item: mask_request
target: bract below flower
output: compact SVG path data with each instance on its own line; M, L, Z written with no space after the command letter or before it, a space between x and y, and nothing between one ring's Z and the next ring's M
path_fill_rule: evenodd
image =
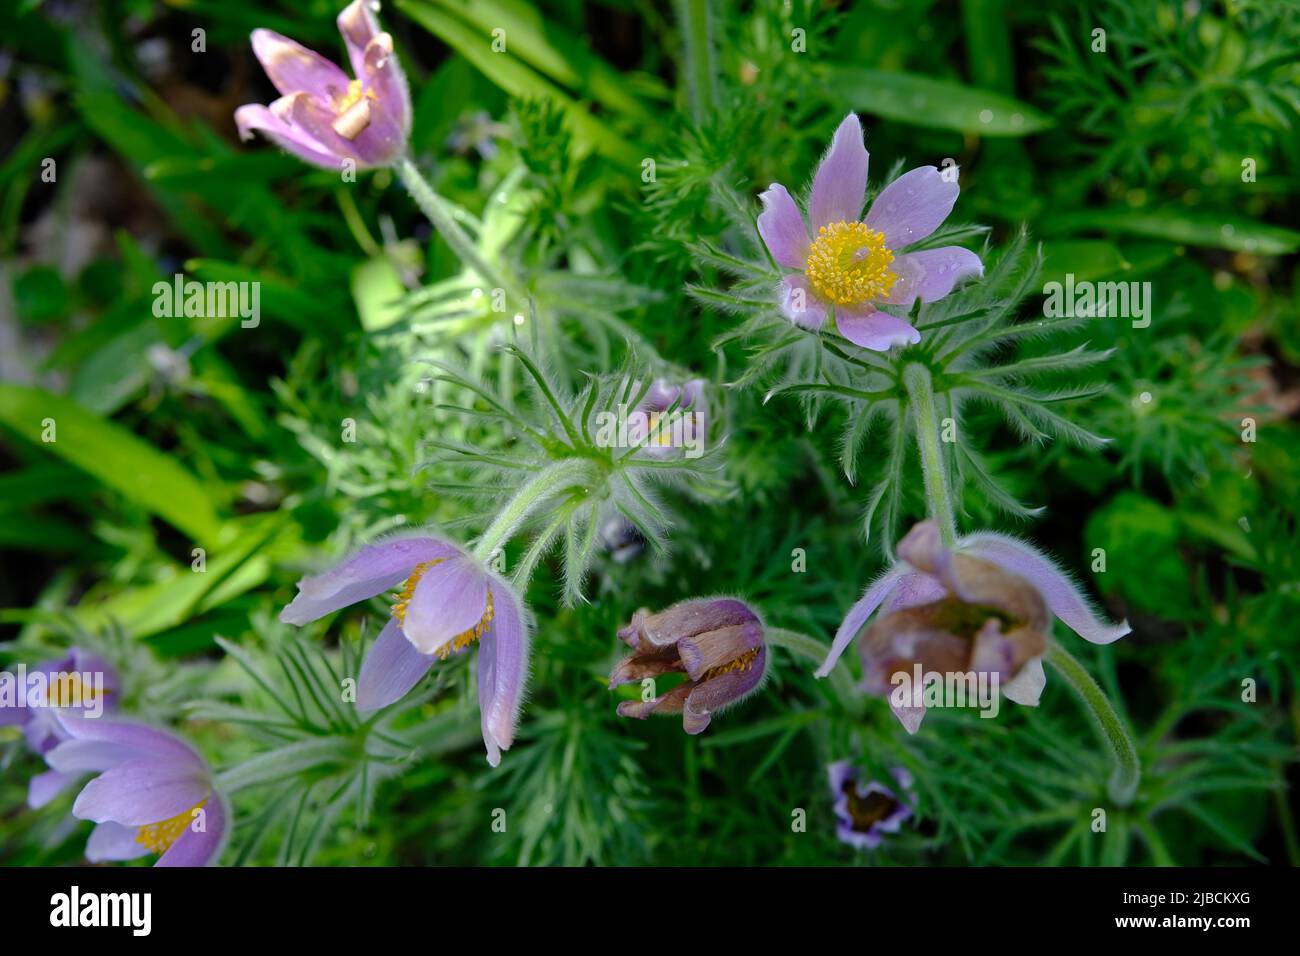
M455 545L433 537L397 537L366 547L333 569L299 581L299 595L281 612L280 621L301 626L349 605L401 586L391 617L367 655L358 678L357 707L364 712L384 707L404 697L436 662L479 642L478 681L482 733L491 766L499 765L501 752L512 744L527 677L530 632L523 605L510 586Z
M786 186L774 182L760 197L764 209L757 221L758 231L776 263L794 271L782 280L777 294L780 307L791 323L819 330L832 310L839 333L857 345L877 351L920 341L920 333L905 319L883 310L882 305L909 307L918 299L929 303L948 295L961 278L983 275L983 265L977 255L957 245L909 252L900 251L930 236L950 214L960 191L955 177L932 166L913 168L885 187L863 217L869 160L859 119L851 112L838 126L829 149L815 173L805 218Z

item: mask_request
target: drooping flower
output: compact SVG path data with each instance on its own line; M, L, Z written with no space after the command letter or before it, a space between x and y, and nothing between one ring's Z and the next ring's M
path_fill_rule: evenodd
M864 666L864 692L888 696L892 675L910 672L916 662L926 671L998 673L1003 695L1021 705L1037 706L1046 678L1042 662L1050 629L1049 612L1086 640L1108 645L1131 631L1126 621L1114 625L1103 620L1077 585L1045 555L1017 539L985 531L960 538L954 551L944 547L934 520L918 522L897 547L898 562L867 588L862 598L849 610L816 677L827 677L844 651L876 611L880 612L859 643ZM891 697L891 708L909 733L915 733L925 716L925 707L898 706Z
M10 705L0 699L0 726L20 726L28 744L35 753L45 755L67 737L57 714L63 709L95 719L107 711L116 709L121 687L117 672L108 662L97 655L73 646L64 657L36 665L25 672L31 691ZM43 807L66 789L75 778L52 769L36 775L30 782L28 801L32 808ZM40 674L39 681L31 679Z
M501 752L512 745L528 671L529 628L522 602L506 582L456 546L433 537L395 537L367 547L329 571L300 580L298 596L281 612L280 621L301 626L342 608L401 586L391 617L367 655L358 680L356 705L362 712L382 708L404 697L436 662L479 642L478 683L482 733L490 765L498 766Z
M407 83L394 53L392 35L381 31L375 14L380 5L372 0L354 0L336 18L356 78L351 78L330 60L273 31L258 28L251 35L253 50L281 97L269 105L249 104L237 108L235 118L241 139L248 140L256 129L290 153L311 164L336 171L349 159L360 169L392 165L405 154L411 126L411 101Z
M805 328L820 329L833 308L838 332L857 345L877 351L920 341L920 333L907 321L880 308L887 305L910 307L916 299L929 303L948 295L961 278L983 275L983 265L977 255L957 245L910 252L901 251L933 233L949 215L960 191L954 175L931 166L913 168L885 187L863 217L869 159L858 118L851 112L841 123L814 177L805 218L786 187L775 182L760 196L764 209L757 221L758 230L775 262L794 271L783 279L777 292L782 311L790 321Z
M96 774L79 793L73 805L72 816L97 823L86 846L86 857L92 862L134 859L152 853L160 854L155 866L204 866L216 863L225 845L230 829L230 807L225 797L216 789L210 767L196 751L175 734L141 724L118 720L91 719L66 710L58 714L67 737L46 755L47 762L58 771L73 777L89 773Z
M875 849L881 842L883 834L897 833L903 822L912 816L914 807L913 781L911 775L902 767L893 768L894 785L888 786L874 780L862 785L858 770L850 761L842 760L829 765L828 770L834 812L837 818L836 834L841 841L859 849Z
M650 700L623 702L618 705L618 715L646 720L652 713L682 714L685 732L694 735L708 728L712 714L742 699L758 687L765 674L766 646L762 621L746 604L731 597L687 600L654 615L644 608L637 611L630 624L617 634L634 652L616 665L609 680L609 688L680 672L687 678L680 685Z

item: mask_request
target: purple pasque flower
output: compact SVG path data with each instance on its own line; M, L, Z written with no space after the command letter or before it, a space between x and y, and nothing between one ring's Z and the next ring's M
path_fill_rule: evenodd
M952 551L942 544L937 523L928 519L915 525L897 547L898 562L868 587L842 623L817 677L827 677L844 651L876 611L880 612L860 642L866 693L888 695L889 678L919 662L925 670L998 672L1004 697L1023 705L1037 706L1046 678L1042 663L1053 615L1090 643L1109 644L1131 632L1128 623L1111 624L1101 618L1079 587L1051 559L1023 541L987 531L963 536ZM925 715L925 707L897 706L891 698L891 709L909 733L916 733Z
M707 432L707 411L704 400L705 380L697 378L678 386L663 378L653 380L647 392L634 409L646 417L646 434L650 436L640 452L652 457L665 457L675 449L691 446L702 448ZM633 395L640 391L640 382L634 382L632 388ZM673 419L681 424L676 426Z
M216 789L212 772L201 756L177 735L164 730L121 720L90 719L69 710L58 715L67 737L46 755L47 762L55 769L72 777L95 773L74 801L72 816L97 823L87 843L86 856L92 862L134 859L152 853L160 854L155 866L205 866L217 862L229 836L231 813L227 799Z
M837 819L836 834L841 841L859 849L875 849L881 842L883 834L897 833L903 822L913 815L915 798L912 776L902 767L893 768L894 784L889 786L873 780L863 784L857 769L850 761L840 760L827 767L833 801L833 809Z
M393 165L404 155L410 131L412 111L408 86L393 50L392 35L381 31L375 14L380 5L372 0L355 0L341 12L336 20L351 62L355 80L328 59L273 31L257 28L251 36L254 52L281 97L269 105L249 104L236 109L235 119L241 139L248 140L256 129L290 153L311 164L336 171L349 159L360 169Z
M794 271L783 279L777 292L782 311L790 321L805 328L820 329L832 308L839 333L853 343L876 352L919 341L920 333L905 320L879 308L886 305L910 307L917 298L929 303L947 295L961 278L983 274L983 264L975 254L957 245L912 252L899 251L933 234L949 215L960 191L955 177L932 166L914 168L883 188L863 218L869 159L858 118L851 112L841 123L814 177L805 218L785 186L773 183L760 197L764 208L757 221L758 230L775 262Z
M329 571L300 580L298 596L279 615L282 622L301 626L355 603L401 586L390 618L365 658L358 681L356 705L363 712L385 707L404 697L436 662L479 642L478 683L482 733L491 766L499 765L501 752L512 745L527 676L530 632L523 604L508 584L455 545L429 536L394 537L367 547Z
M649 700L620 702L617 711L620 716L645 719L653 713L682 714L684 731L694 736L707 728L713 713L744 698L758 687L765 675L766 649L762 619L743 602L730 597L687 600L654 615L644 608L637 611L629 625L618 632L618 637L633 649L633 653L616 664L609 681L610 690L624 684L676 673L683 673L687 679L666 693Z
M104 658L74 646L60 659L47 661L25 670L26 693L9 702L0 694L0 726L20 726L28 744L35 753L45 755L67 737L58 715L66 710L97 720L105 711L116 709L121 690L120 678L115 670ZM29 787L28 803L33 808L43 807L66 789L75 778L51 769L32 777Z

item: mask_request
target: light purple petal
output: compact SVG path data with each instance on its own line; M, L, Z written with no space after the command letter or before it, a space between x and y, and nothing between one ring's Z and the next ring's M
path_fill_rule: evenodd
M810 288L806 276L802 273L794 273L784 277L778 287L778 299L782 312L787 319L797 326L814 330L820 329L826 320L826 306Z
M268 77L282 96L305 92L333 104L348 92L349 77L333 62L296 42L271 30L259 28L252 31L251 38L252 48Z
M49 770L32 777L29 784L28 806L34 809L38 809L48 804L70 786L76 779L75 775L66 774L56 770Z
M864 221L867 226L884 234L886 247L897 250L926 238L940 226L951 212L959 193L958 182L946 180L935 166L926 166L912 169L884 188L873 203Z
M337 172L341 169L343 157L335 154L302 130L294 126L276 111L278 107L287 111L291 99L286 97L276 101L271 107L259 104L249 104L241 106L236 110L234 116L240 140L251 140L253 131L259 131L281 148L307 163Z
M149 854L150 850L137 841L140 829L109 821L97 825L92 832L86 846L85 853L87 860L94 863L135 859Z
M304 577L298 584L299 594L279 615L282 622L297 625L304 625L342 608L390 590L405 580L422 563L459 554L459 550L449 543L430 537L396 537L365 547L337 566L319 575Z
M900 722L909 735L914 735L919 729L926 715L926 709L923 705L919 707L905 706L896 706L891 699L890 704L891 711Z
M166 820L190 809L206 798L212 791L210 777L183 763L160 762L156 759L143 759L125 763L107 771L89 782L77 797L73 807L73 816L101 823L110 820L130 826L140 826Z
M155 865L161 867L205 867L216 863L225 847L229 836L231 812L229 804L220 792L214 791L203 808L203 831L195 830L195 823L185 830L159 859Z
M935 602L946 596L948 592L943 583L936 578L923 572L918 571L906 573L902 576L893 592L881 607L881 614L885 615Z
M809 206L810 225L814 236L822 226L839 221L855 222L859 219L864 202L868 175L869 156L864 144L862 128L855 114L849 113L837 128L830 147L818 168L814 178Z
M376 101L385 118L389 118L397 135L401 137L401 148L405 148L405 139L409 135L412 118L411 100L407 81L395 54L391 35L385 32L372 39L364 50L362 71L358 76L366 89L375 93Z
M372 6L371 0L354 0L339 13L336 19L337 27L344 40L354 74L359 78L363 77L365 72L365 52L370 43L381 34L380 26L373 12L379 8L377 3Z
M356 705L359 711L370 711L387 706L403 698L424 676L437 660L437 656L420 654L404 634L395 620L390 619L370 649L362 665L358 681Z
M700 733L708 727L712 715L723 710L750 695L763 681L766 675L766 646L761 643L761 629L756 657L748 668L730 671L697 684L688 694L683 707L683 724L685 732L692 735Z
M509 749L513 741L528 674L530 643L530 626L519 600L506 583L494 576L491 584L495 609L495 619L481 640L477 663L481 726L489 764L495 767L499 764L501 751Z
M843 794L844 783L858 778L858 773L852 762L847 760L839 760L828 765L827 770L831 790L837 805L843 800L847 807L847 801Z
M863 595L851 608L837 632L827 658L814 674L820 679L828 676L841 656L871 616L890 593L907 570L904 566L894 565L868 586Z
M882 840L877 827L873 827L865 832L856 830L850 825L840 822L837 826L837 836L841 841L858 849L876 849L880 844Z
M949 294L957 282L969 276L983 276L985 270L977 254L961 247L951 246L903 254L897 257L891 266L899 278L888 296L881 301L886 303L909 306L919 297L923 302L933 302Z
M485 572L467 556L457 556L446 560L428 569L418 582L406 610L402 630L408 640L418 652L426 655L435 653L459 635L476 627L485 615L488 593L488 584Z
M804 219L794 200L783 185L774 183L759 197L765 210L757 217L757 228L773 259L779 264L788 268L802 269L806 266L810 242Z
M1002 693L1006 698L1024 706L1038 706L1042 691L1045 687L1046 677L1041 657L1035 657L1026 662L1018 673L1009 681L1002 685Z
M893 347L919 343L921 334L905 320L884 312L875 310L870 306L855 308L841 306L836 309L836 325L841 335L858 346L875 351L886 352Z
M1112 624L1103 619L1090 600L1068 574L1056 566L1052 560L1032 546L1013 538L991 532L980 532L964 537L959 546L960 551L990 560L1003 568L1028 580L1041 594L1053 614L1080 636L1094 644L1109 644L1130 633L1131 628L1126 621Z
M74 711L60 710L58 714L59 721L68 735L84 745L75 748L69 743L62 743L45 757L52 767L68 772L80 772L107 769L127 761L151 758L189 765L204 771L207 765L202 757L178 736L168 731L121 719L88 718Z
M336 157L353 159L362 168L385 165L390 159L369 135L375 115L374 105L370 100L365 101L370 119L364 129L352 139L344 136L334 127L340 116L331 108L306 93L283 98L288 101L286 117L293 127L297 129Z

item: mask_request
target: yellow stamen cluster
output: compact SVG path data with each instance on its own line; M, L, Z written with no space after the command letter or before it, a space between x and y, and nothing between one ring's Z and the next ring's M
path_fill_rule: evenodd
M671 428L665 425L663 429L656 434L656 430L664 413L655 411L648 414L648 429L647 434L651 436L647 444L660 447L672 447L672 442Z
M407 609L419 581L428 570L444 561L444 557L418 564L406 581L396 601L391 608L393 617L400 625L404 625Z
M336 118L332 125L336 133L350 141L355 140L368 126L371 120L370 101L377 99L371 90L363 91L361 82L355 79L350 82L346 93L337 99L335 105Z
M821 227L808 255L806 273L810 284L821 297L841 306L856 305L881 299L888 294L898 277L889 267L894 258L893 252L884 244L884 233L871 229L861 222L838 221Z
M135 842L143 846L150 851L160 854L166 852L194 821L196 812L201 810L206 803L205 799L193 807L165 820L140 827Z
M754 666L758 653L758 649L751 649L728 663L712 668L701 677L700 682L706 681L730 672L739 671L748 671Z
M439 658L445 660L452 654L458 652L481 638L494 618L495 611L492 593L489 587L483 615L475 626L457 635L437 650ZM407 580L396 601L392 606L392 615L399 625L405 625L407 609L420 580L428 570L446 559L439 558L418 564Z
M59 672L50 677L48 695L50 706L57 707L82 706L93 704L98 695L93 687L85 685L77 673ZM105 688L102 693L106 696L112 691Z
M458 635L438 649L437 654L441 660L445 660L452 654L458 652L481 638L490 624L494 617L494 603L491 591L489 587L484 613L479 622L473 627Z

